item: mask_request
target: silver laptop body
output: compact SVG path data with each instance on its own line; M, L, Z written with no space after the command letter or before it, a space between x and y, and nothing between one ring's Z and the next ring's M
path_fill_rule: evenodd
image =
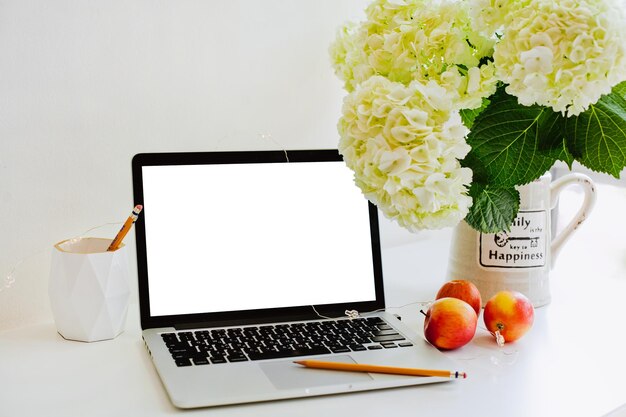
M140 310L144 342L172 403L181 409L322 395L440 382L450 379L311 369L293 363L305 359L433 369L452 369L451 362L392 315L380 311L385 308L377 211L360 193L336 149L307 151L275 151L137 154L132 161L135 203L145 207L136 224ZM350 337L334 335L347 327L354 329ZM362 317L346 318L346 310L357 310ZM298 341L291 343L281 332L297 335ZM301 339L313 333L322 340Z

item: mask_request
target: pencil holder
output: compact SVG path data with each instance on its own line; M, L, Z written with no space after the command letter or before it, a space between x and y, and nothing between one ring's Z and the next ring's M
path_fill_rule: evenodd
M58 332L66 339L89 342L111 339L120 334L124 328L128 307L130 292L126 249L123 245L116 250L108 252L107 249L112 239L82 238L62 241L54 245L49 283L49 293L52 311Z

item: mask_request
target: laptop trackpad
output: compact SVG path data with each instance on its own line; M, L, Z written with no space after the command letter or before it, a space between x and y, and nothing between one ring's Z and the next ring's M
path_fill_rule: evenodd
M293 363L293 360L269 362L260 364L261 369L277 389L309 388L319 386L347 384L372 380L369 374L361 372L354 372L336 371L306 368L300 365ZM323 359L327 361L350 363L357 363L347 354Z

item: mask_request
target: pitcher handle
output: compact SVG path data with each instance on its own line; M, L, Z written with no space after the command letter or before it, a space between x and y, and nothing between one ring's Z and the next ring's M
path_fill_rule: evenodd
M596 190L595 185L592 179L586 175L578 173L572 173L559 178L551 183L550 187L551 193L551 208L554 208L557 204L560 192L566 187L570 185L580 185L583 189L585 195L582 205L574 217L560 233L552 239L551 250L551 267L553 267L557 257L564 244L587 218L594 206L596 201Z

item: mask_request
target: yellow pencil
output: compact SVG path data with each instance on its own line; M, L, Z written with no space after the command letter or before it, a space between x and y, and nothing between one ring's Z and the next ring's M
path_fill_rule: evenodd
M345 363L311 360L294 361L294 363L307 367L312 368L333 370L366 372L392 374L416 376L431 376L451 378L467 378L467 374L463 372L444 370L435 370L411 368L392 367L388 366L371 365L351 363Z
M136 221L139 214L142 210L143 206L141 205L136 205L133 210L131 214L125 222L120 230L111 243L107 250L108 251L113 251L119 248L122 241L130 229L133 223Z

